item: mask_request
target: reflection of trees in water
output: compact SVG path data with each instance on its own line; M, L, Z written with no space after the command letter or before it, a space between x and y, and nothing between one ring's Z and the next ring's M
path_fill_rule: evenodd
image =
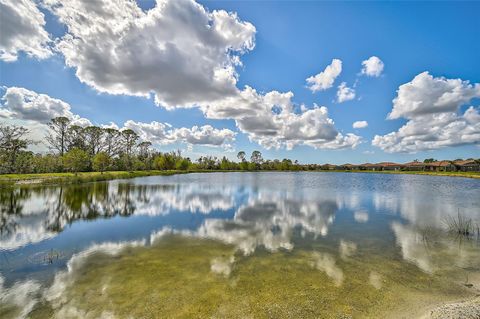
M29 193L27 189L18 188L18 189L0 189L0 235L2 236L12 234L15 232L17 224L10 216L20 216L22 212L24 199L28 197Z
M92 220L98 218L107 218L117 216L128 216L134 213L138 203L149 203L149 190L153 186L137 185L123 183L112 185L105 183L93 183L95 184L72 185L56 187L0 189L0 233L2 237L14 234L21 220L29 220L41 216L43 226L47 231L60 232L67 225L77 220Z
M247 246L254 247L260 244L271 247L290 247L293 229L298 226L304 232L325 236L339 206L335 200L323 199L288 198L278 193L261 194L252 189L229 187L213 187L206 185L177 184L169 185L139 185L128 183L114 183L110 182L50 187L37 187L0 190L1 223L0 244L8 249L40 241L53 236L77 220L93 220L99 218L110 218L116 216L129 216L133 214L157 216L167 214L173 211L208 214L213 211L226 211L236 206L236 199L239 194L244 195L244 204L238 207L234 219L229 221L223 220L207 219L202 230L209 236L221 239L230 238L234 241L243 240Z

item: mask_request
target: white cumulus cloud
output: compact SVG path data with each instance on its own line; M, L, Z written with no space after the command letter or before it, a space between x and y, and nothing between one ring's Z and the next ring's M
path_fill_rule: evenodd
M357 121L353 123L352 127L357 129L361 128L365 128L368 127L368 122L366 121Z
M69 118L73 124L84 126L92 125L90 120L79 116L71 111L71 107L67 102L23 88L15 87L8 87L5 91L0 103L0 119L19 120L30 121L32 128L37 124L46 131L46 125L52 118L61 116ZM150 123L136 122L128 119L125 123L123 128L129 128L137 132L143 140L147 140L160 145L165 145L179 142L194 145L219 146L230 149L233 147L232 144L235 140L236 133L228 129L218 129L214 128L210 125L176 128L167 123L162 123L154 121ZM100 127L120 129L118 125L112 122L111 123L102 125Z
M328 89L332 87L335 80L338 77L342 70L342 61L338 59L333 59L330 65L327 66L324 71L314 76L307 78L306 81L308 84L308 88L313 92L321 91Z
M376 56L372 56L366 60L365 59L362 63L362 67L361 74L372 77L379 77L383 71L384 67L384 63L377 57Z
M57 42L57 49L64 55L67 65L76 69L76 75L81 81L102 92L142 96L153 95L157 104L168 109L198 107L208 119L233 119L239 130L247 135L249 139L267 148L290 148L300 145L332 149L354 147L360 142L360 137L353 134L343 134L337 131L326 107L301 108L300 112L294 110L292 101L293 93L272 91L265 93L259 93L251 87L238 88L236 67L241 65L240 56L254 48L256 28L251 24L243 21L235 14L220 10L210 11L192 0L159 0L152 9L145 11L138 7L136 2L128 0L101 0L94 2L86 0L74 0L66 2L58 0L44 0L46 6L67 28L67 34ZM165 123L153 122L149 123L137 123L145 134L154 131L162 138L164 134L191 144L228 145L233 133L206 126L173 130L163 127ZM341 60L335 59L322 73L312 78L312 88L331 86L341 70ZM207 134L214 135L208 140Z
M480 84L477 83L473 85L466 81L459 79L447 79L444 77L434 77L427 72L424 72L417 75L412 81L400 86L397 92L397 96L393 101L393 108L391 112L388 116L389 119L396 119L402 117L409 119L415 118L416 116L436 113L449 112L455 112L462 105L467 103L472 99L476 97L480 97Z
M423 72L415 77L412 81L400 86L396 97L393 101L393 109L387 118L391 119L404 118L409 121L398 130L382 136L376 135L371 143L387 152L412 152L437 149L444 147L480 143L480 116L478 107L470 106L464 113L460 112L461 106L467 104L474 98L480 97L480 84L471 84L460 79L447 79L443 77L433 77L427 72Z
M227 118L234 119L240 131L246 134L250 140L256 142L266 148L284 148L291 149L298 145L307 145L315 148L332 149L348 148L356 147L360 142L360 137L353 134L344 135L337 131L333 120L328 117L328 110L325 106L320 107L316 105L312 108L301 107L300 112L295 112L292 100L293 96L292 92L283 93L272 91L265 94L259 94L253 88L247 87L236 96L223 99L201 106L207 117L216 118Z
M346 82L342 82L338 87L337 94L337 102L340 103L347 101L352 100L355 98L356 92L355 94L355 89L351 88L349 88L346 84Z
M236 14L223 11L208 11L201 5L192 0L168 0L158 1L154 8L144 12L133 0L100 0L96 1L82 0L61 1L57 0L44 0L47 6L67 28L67 34L58 42L57 47L64 55L67 65L76 69L76 75L83 82L102 92L143 96L153 93L157 104L170 108L177 106L191 106L197 103L235 94L237 77L235 67L240 64L239 56L254 48L255 27L251 24L240 20Z
M0 109L0 118L5 118L31 121L44 124L53 118L62 116L71 119L75 124L83 126L91 125L91 122L87 119L83 118L76 114L72 113L70 105L62 100L53 98L45 94L41 94L24 88L16 87L7 87L1 100Z
M52 53L49 47L50 37L44 28L45 24L44 14L40 11L32 0L0 0L0 60L8 62L16 61L20 50L30 56L42 59L49 57Z
M217 147L223 147L229 149L233 147L232 144L235 140L236 133L228 129L218 129L214 128L210 125L198 126L194 126L191 128L174 128L167 124L154 121L150 123L135 122L135 121L130 120L124 123L124 127L134 130L143 140L147 140L156 144L165 145L179 142L194 145L200 145Z

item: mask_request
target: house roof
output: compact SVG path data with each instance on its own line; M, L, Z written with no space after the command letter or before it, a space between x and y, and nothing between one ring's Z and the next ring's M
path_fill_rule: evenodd
M409 162L404 164L404 166L422 166L422 167L426 165L425 163L421 162L417 162L413 161L415 162Z
M404 164L402 164L391 162L382 162L375 164L378 166L390 167L393 166L397 167L398 166L404 166Z
M448 166L453 164L449 161L434 161L436 162L426 163L426 166L441 167L443 167Z
M458 161L457 161L452 162L456 165L462 166L466 165L470 165L474 164L473 165L477 164L478 165L476 161L474 160L460 160Z

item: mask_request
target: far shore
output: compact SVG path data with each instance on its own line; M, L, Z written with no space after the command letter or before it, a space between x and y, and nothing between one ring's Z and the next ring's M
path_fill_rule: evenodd
M0 174L0 186L23 185L38 184L42 185L53 184L67 184L88 182L103 181L117 179L126 179L140 177L162 175L166 176L168 175L194 173L231 172L290 172L288 171L274 171L266 170L256 171L234 170L146 170L144 171L121 171L93 172L65 173L50 173L28 174ZM423 175L442 176L472 178L480 178L480 172L447 172L425 171L388 171L344 170L304 170L295 172L321 172L330 173L334 172L339 173L357 173L380 174L396 174Z

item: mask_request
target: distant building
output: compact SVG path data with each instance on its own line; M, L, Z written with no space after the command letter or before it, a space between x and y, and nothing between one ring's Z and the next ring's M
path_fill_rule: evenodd
M356 170L358 169L358 165L354 165L349 163L345 164L340 165L341 169L346 170Z
M334 170L341 169L340 166L335 165L331 164L327 164L329 163L322 165L321 168L323 170Z
M457 169L457 170L466 172L469 171L480 171L480 163L479 163L474 160L461 160L459 161L454 161L453 164Z
M424 171L425 169L426 164L422 162L414 161L412 162L411 162L403 164L404 168L404 170L411 171Z
M378 171L382 170L382 166L378 164L366 163L360 165L361 169L374 171Z
M457 169L455 165L452 162L448 161L434 161L436 162L426 163L425 164L425 171L456 171Z
M376 165L382 168L380 169L383 170L387 171L389 170L398 171L404 168L404 165L402 164L391 162L383 162L375 164Z
M480 171L480 162L473 160L467 160L449 161L443 160L445 161L435 161L426 163L417 161L410 162L403 164L391 162L370 163L356 164L352 164L348 163L340 165L328 164L324 164L318 167L323 170L344 170L348 171L355 170L382 171L440 171L452 172L457 171L463 171L467 172Z

